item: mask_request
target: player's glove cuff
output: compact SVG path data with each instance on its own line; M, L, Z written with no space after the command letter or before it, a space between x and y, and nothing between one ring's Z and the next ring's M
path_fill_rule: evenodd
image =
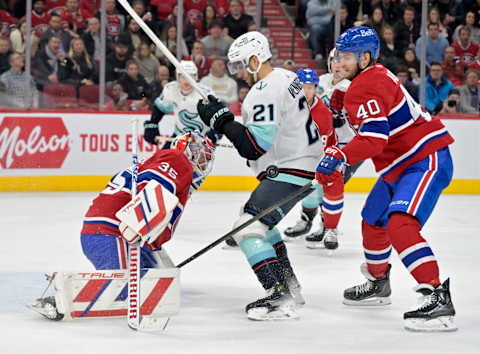
M208 102L204 104L203 100L200 100L197 105L197 110L202 121L211 128L217 132L222 133L222 129L224 124L230 121L234 121L234 117L227 107L214 96L209 94L208 98Z
M159 124L151 121L145 121L144 124L144 139L149 143L155 145L157 144L156 137L159 136Z
M342 172L344 165L346 162L346 157L342 150L334 146L326 148L324 156L318 165L316 171L321 174L331 175L335 170Z

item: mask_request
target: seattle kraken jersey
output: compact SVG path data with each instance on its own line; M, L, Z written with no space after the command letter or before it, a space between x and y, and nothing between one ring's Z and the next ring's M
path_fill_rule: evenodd
M192 130L197 130L204 133L210 129L201 120L197 111L197 103L202 97L195 88L191 93L187 95L182 94L179 83L175 81L167 83L164 88L161 95L154 102L155 106L165 114L174 113L175 119L175 124L174 131L175 135L181 135ZM206 95L214 94L211 89L203 85L197 84Z
M317 90L318 95L322 100L328 107L329 109L333 111L330 104L330 100L333 93L338 84L347 89L350 84L349 80L345 79L335 85L333 83L334 78L332 73L328 73L320 76L318 85ZM345 124L335 129L336 135L337 133L338 143L342 146L349 142L355 135L354 129L348 124L348 120L346 110L342 109L340 113L340 117L345 121Z
M305 178L312 178L322 152L322 144L319 133L312 119L302 86L295 73L276 67L267 77L257 83L251 88L242 105L242 113L243 123L260 147L265 153L255 161L249 161L250 166L259 179L266 174L271 179L298 184L305 184Z

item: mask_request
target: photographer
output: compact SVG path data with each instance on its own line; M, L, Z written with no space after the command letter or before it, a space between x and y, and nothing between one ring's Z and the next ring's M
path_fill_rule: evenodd
M443 103L441 110L438 112L434 112L434 114L440 113L444 114L453 113L461 113L460 106L460 93L458 89L451 89L448 94L447 98Z

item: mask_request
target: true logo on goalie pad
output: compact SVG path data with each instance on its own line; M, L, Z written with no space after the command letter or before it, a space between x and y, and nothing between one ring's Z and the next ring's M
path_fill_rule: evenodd
M65 313L65 319L127 316L127 305L128 271L119 270L89 273L58 273L56 280L56 286L57 290L56 299L60 312ZM180 299L179 270L175 268L167 269L141 269L141 285L142 291L140 295L140 315L154 317L170 317L179 311Z

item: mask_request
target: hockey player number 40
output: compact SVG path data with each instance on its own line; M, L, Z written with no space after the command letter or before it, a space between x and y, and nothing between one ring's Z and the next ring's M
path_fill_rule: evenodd
M367 100L366 104L361 104L358 109L357 114L357 118L360 118L365 119L373 116L381 112L378 103L375 99L372 99L368 101Z

